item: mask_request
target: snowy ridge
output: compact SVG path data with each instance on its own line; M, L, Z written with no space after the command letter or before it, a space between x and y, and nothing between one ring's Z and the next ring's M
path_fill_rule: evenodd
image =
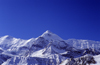
M100 47L100 41L96 41L88 40L83 40L79 39L81 40L77 39L69 39L65 41L67 42L65 43L67 43L72 46L78 49L82 49L91 48L99 49Z
M84 57L89 58L89 59L93 57L94 59L93 59L96 63L94 64L99 63L99 60L95 59L98 58L99 57L100 59L99 53L100 55L100 43L99 41L83 40L72 39L64 40L57 35L53 33L48 30L45 32L40 36L36 38L33 38L26 40L21 39L12 37L8 35L1 37L0 38L0 53L3 57L3 58L0 58L0 60L4 60L1 62L0 63L3 65L61 65L59 64L64 65L70 63L79 63L75 61L77 60L75 59L78 59L79 61L79 59ZM68 61L70 60L68 59L74 59L72 60ZM83 62L82 58L81 61ZM86 56L89 55L88 57ZM3 59L4 57L5 59ZM74 61L76 62L73 62Z

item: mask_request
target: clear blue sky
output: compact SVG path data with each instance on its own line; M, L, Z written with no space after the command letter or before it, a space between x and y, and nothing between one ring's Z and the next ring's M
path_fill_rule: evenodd
M47 30L49 30L54 33L60 36L61 38L66 39L72 38L79 39L84 39L100 41L100 1L98 0L0 0L0 36L9 35L15 37L24 39L28 39L33 37L37 37Z

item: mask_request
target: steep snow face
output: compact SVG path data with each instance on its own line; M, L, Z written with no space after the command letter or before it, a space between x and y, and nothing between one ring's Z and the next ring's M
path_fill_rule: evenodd
M49 43L49 41L44 39L43 37L39 37L35 39L34 43L32 43L31 47L30 47L28 52L26 53L33 54L34 54L34 52L42 49L46 47Z
M33 45L38 46L44 48L42 47L48 46L46 45L50 42L43 37L38 37L33 44Z
M58 54L62 53L67 52L65 51L72 49L70 47L66 42L62 41L56 42L58 41L52 41L54 42L50 42L44 50L43 54L48 54L46 53L55 54L55 53Z
M100 41L96 41L88 40L83 40L73 39L69 39L65 41L67 42L65 43L67 43L72 46L78 49L83 49L90 48L99 49L100 47Z

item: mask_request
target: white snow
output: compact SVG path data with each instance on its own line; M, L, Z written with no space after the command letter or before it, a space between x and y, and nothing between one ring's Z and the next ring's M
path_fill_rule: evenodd
M94 58L96 62L96 64L90 64L93 65L100 65L100 55L96 55L95 57L94 55Z
M66 65L67 62L68 64L68 60L63 61L60 65Z

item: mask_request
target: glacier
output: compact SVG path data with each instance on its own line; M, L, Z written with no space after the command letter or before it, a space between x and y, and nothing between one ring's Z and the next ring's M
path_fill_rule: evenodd
M57 35L48 30L47 31L43 33L43 34L36 38L31 38L27 40L22 39L18 38L15 38L11 36L7 35L0 37L0 65L80 65L78 64L82 65L83 62L83 65L87 64L94 65L100 65L100 41L87 40L77 39L72 39L64 40ZM92 61L89 60L93 59L92 60ZM86 59L88 60L83 60Z

